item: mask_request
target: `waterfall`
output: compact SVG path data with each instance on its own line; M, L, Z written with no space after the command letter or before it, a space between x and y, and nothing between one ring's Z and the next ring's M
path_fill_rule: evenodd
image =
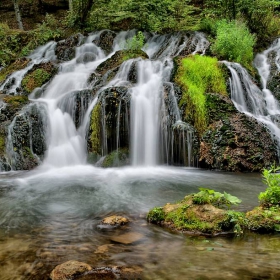
M272 137L277 141L278 153L278 157L280 157L280 133L279 122L280 108L278 102L270 90L266 88L268 79L270 75L270 66L268 62L268 54L274 50L280 50L279 44L256 56L255 63L261 78L263 89L260 90L249 74L240 64L236 63L224 62L227 66L231 73L230 85L231 91L231 98L236 108L241 112L251 117L264 124L270 132Z
M135 30L115 34L110 51L106 54L99 45L100 37L102 31L90 34L86 37L79 35L79 41L74 48L76 53L73 59L59 64L59 73L44 87L43 94L38 99L34 92L28 97L34 102L44 105L48 113L47 140L47 148L42 167L60 167L85 164L87 160L87 136L91 113L97 103L101 101L102 119L102 156L112 151L113 147L117 152L122 145L123 137L121 135L123 126L126 126L132 166L153 166L163 163L173 163L174 130L180 130L181 145L180 150L184 157L188 154L185 164L191 165L191 153L193 130L186 124L182 122L175 94L174 87L170 80L173 68L173 57L193 53L200 53L204 54L209 44L202 33L193 33L181 32L171 35L157 35L145 33L147 41L143 48L150 59L129 59L113 72L108 72L99 80L99 74L95 71L100 64L111 57L125 46L125 41L136 34ZM25 69L13 73L10 78L2 84L0 90L4 88L9 79L14 78L15 82L8 94L15 94L25 74L36 64L48 61L58 61L55 52L57 43L51 42L34 51L29 57L31 61ZM112 98L118 98L116 105L115 136L108 142L107 122L109 114L106 110L106 92L112 92ZM114 92L118 89L122 92L116 97ZM90 79L92 74L96 75L91 84ZM165 103L167 96L170 104ZM121 88L126 89L123 94ZM121 111L125 109L125 116ZM187 142L187 150L184 149ZM12 153L12 146L9 152Z

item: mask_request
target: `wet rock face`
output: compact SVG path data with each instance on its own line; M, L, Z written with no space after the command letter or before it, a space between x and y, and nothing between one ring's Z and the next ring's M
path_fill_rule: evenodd
M203 135L200 146L200 163L201 167L231 171L261 171L266 166L273 164L277 159L275 145L269 133L265 127L254 119L240 113L237 113L227 119L223 119L212 123L208 129Z
M68 61L72 60L75 56L75 48L79 43L81 39L82 35L81 34L77 34L70 37L65 40L58 42L55 51L55 53L58 59L62 61Z
M28 110L16 116L10 125L8 129L8 137L8 141L11 141L8 146L8 157L10 157L11 165L14 170L28 170L32 169L38 165L40 161L40 157L42 158L46 149L45 132L44 130L45 126L45 122L39 110L43 110L43 108L39 108L34 105L30 105Z
M94 43L99 47L104 50L104 52L108 55L112 50L114 40L116 36L116 33L109 30L105 30L103 31L102 31L98 39L94 40L93 43Z
M140 57L146 59L144 58L148 58L148 56L144 51L140 50L135 51L125 50L120 50L122 51L117 51L113 56L102 63L97 67L96 72L99 74L104 75L107 71L112 70L118 67L125 61L131 59Z
M113 88L108 88L99 94L99 102L92 112L89 132L88 137L88 150L90 154L92 153L104 156L118 149L129 147L129 116L130 96L128 88L124 87L111 87ZM118 142L118 148L117 145L117 140Z

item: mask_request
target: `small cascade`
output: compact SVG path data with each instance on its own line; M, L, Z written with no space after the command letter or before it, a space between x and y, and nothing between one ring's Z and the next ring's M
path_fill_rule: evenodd
M18 88L20 87L22 80L26 74L35 64L40 64L38 63L52 61L56 59L55 53L55 49L56 43L51 41L45 45L39 47L30 55L27 58L31 60L27 66L27 67L21 70L17 71L16 71L10 75L6 81L0 86L0 91L4 90L6 94L17 95L18 95Z
M277 147L279 150L280 144L280 130L278 122L279 122L278 118L280 115L279 104L270 91L264 87L261 91L253 81L249 74L240 64L236 63L224 62L227 66L231 73L232 77L230 81L231 93L231 98L235 106L240 112L244 113L249 116L254 118L265 125L269 130L272 136L278 143ZM267 60L260 57L256 59L260 66L259 70L260 74L266 66L264 65ZM262 81L263 79L263 85L265 86L267 80L264 75L270 76L265 72L263 72ZM280 151L278 150L278 156L280 156Z
M92 99L89 95L84 95L84 99L80 99L80 107L77 109L77 96L75 92L87 89L87 81L89 76L102 61L105 56L102 50L91 42L96 38L96 33L88 37L85 44L76 48L76 57L70 61L62 64L60 72L51 82L45 92L45 97L38 100L47 104L49 113L49 139L48 148L44 162L44 166L51 166L60 167L74 165L85 164L87 157L86 152L85 135L80 135L80 131L75 127L83 124L83 119ZM92 59L85 61L85 54L91 53ZM75 122L76 115L78 115L78 120ZM84 56L81 62L78 60Z
M159 157L158 153L160 113L163 91L162 76L163 66L160 61L152 61L148 60L146 61L141 61L137 64L138 68L138 81L137 86L132 89L131 108L131 158L133 166L142 165L155 165L159 163Z

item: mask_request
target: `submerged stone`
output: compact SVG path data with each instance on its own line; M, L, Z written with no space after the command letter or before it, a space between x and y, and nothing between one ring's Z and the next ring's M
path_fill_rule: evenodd
M92 267L89 265L85 263L76 261L74 260L70 260L60 265L56 266L54 270L51 272L50 277L53 280L64 280L71 279L76 276L79 275L80 275L88 271L92 270Z
M129 232L124 234L116 236L113 236L109 239L114 242L123 244L128 245L139 241L143 239L144 237L145 236L140 233L136 232Z

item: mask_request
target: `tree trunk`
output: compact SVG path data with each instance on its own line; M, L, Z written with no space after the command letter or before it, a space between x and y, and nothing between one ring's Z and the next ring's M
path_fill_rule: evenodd
M13 0L15 13L17 22L18 22L19 29L24 30L22 21L19 7L18 2L18 0Z

